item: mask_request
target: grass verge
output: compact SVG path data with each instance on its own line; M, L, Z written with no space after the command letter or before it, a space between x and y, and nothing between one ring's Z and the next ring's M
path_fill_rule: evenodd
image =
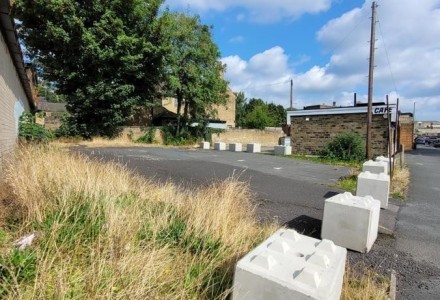
M332 165L346 166L353 167L360 167L360 163L358 162L352 162L330 159L318 156L313 156L303 155L293 154L284 156L290 158L294 159L298 159L303 160L310 161L323 164Z
M0 248L0 299L62 299L67 298L86 299L225 299L230 294L235 263L241 257L277 229L275 224L262 225L256 219L248 185L231 178L194 191L184 190L172 184L157 185L138 176L115 164L102 164L51 146L31 147L20 148L15 156L5 167L5 175L0 202ZM30 232L38 232L37 240L23 252L12 247L12 241ZM360 284L353 289L359 294L366 285ZM344 288L345 299L350 299L351 290ZM377 291L368 291L374 295Z
M204 299L225 298L231 286L234 265L237 260L272 232L276 226L258 224L254 215L248 186L232 178L195 191L183 190L172 184L157 185L134 175L118 165L97 163L86 158L49 147L28 147L20 150L12 161L5 168L5 185L8 195L3 195L3 199L9 199L10 217L4 215L0 234L2 241L0 261L0 299L39 299L71 297L82 299L109 298L140 299ZM39 237L34 245L22 253L8 246L17 238L29 232L39 232Z
M407 195L410 179L409 181L409 170L407 166L399 167L401 166L396 165L394 171L390 189L390 196L394 199L405 200ZM343 177L336 183L335 187L352 193L356 193L357 181L357 177L361 171L361 167L357 168L353 168L349 175Z

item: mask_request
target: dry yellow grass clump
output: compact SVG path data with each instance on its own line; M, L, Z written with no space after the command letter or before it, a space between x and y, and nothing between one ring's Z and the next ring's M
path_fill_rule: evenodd
M235 263L245 254L270 235L277 227L273 224L263 225L257 222L248 185L231 178L194 191L184 190L170 183L161 185L155 184L130 172L120 165L97 162L53 146L39 147L30 146L21 148L5 167L0 197L0 287L0 298L9 299L226 299L231 291ZM384 294L382 286L354 277L349 272L344 284L343 299L381 299L375 296ZM23 235L36 232L36 241L22 252L11 246L12 242Z
M232 178L192 192L182 190L172 184L156 185L127 171L123 167L113 164L103 164L50 147L44 148L29 147L20 150L5 169L5 184L9 192L8 197L17 209L1 230L2 247L0 296L7 299L32 298L42 299L61 298L93 299L97 298L128 299L202 299L225 298L230 291L234 265L237 260L272 232L276 227L259 225L254 217L248 186ZM39 232L36 244L21 252L4 247L17 237L30 232Z

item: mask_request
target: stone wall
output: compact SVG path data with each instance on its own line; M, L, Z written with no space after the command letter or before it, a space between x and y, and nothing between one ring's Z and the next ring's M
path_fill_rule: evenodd
M244 144L251 143L258 143L264 146L273 146L278 145L279 138L285 136L281 128L275 128L263 130L249 129L240 129L236 128L234 129L229 129L223 132L214 134L212 136L212 142L224 142L228 144L231 143L240 143Z
M339 134L349 132L359 133L365 141L366 138L367 114L361 113L359 114L321 115L301 116L291 116L291 123L292 152L297 154L310 155L317 155L326 145L330 141ZM387 138L388 134L387 132L388 120L382 115L373 115L372 138L372 152L373 156L387 155Z

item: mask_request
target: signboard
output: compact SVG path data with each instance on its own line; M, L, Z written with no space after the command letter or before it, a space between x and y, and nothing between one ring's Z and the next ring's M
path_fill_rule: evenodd
M373 106L372 109L372 114L375 115L384 115L385 119L387 116L387 115L391 115L391 119L393 122L396 118L396 108L394 104L388 106Z

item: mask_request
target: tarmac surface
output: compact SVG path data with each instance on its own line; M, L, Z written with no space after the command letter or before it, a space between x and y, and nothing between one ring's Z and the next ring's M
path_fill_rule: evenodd
M345 167L324 165L306 161L277 157L270 155L195 149L157 148L152 147L140 148L84 148L78 147L74 150L104 161L116 161L142 175L161 182L169 180L184 187L198 187L232 176L238 176L240 180L247 181L256 196L257 211L262 222L275 219L278 223L286 225L304 234L319 238L325 199L343 191L332 187L340 177L349 174L350 168ZM440 252L438 248L440 241L440 149L424 147L406 155L406 162L410 165L411 175L410 191L406 203L390 199L388 210L381 210L380 219L380 234L371 251L367 254L348 251L348 259L352 265L361 263L371 267L381 274L389 276L394 269L397 275L397 299L440 299Z

